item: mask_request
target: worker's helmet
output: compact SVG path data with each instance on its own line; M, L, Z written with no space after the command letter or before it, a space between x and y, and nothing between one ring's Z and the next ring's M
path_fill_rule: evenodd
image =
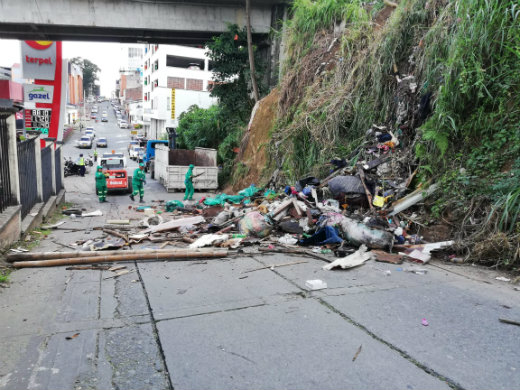
M97 166L97 170L103 169L103 167L101 166Z
M190 163L189 168L194 168L194 166L195 165L191 164Z
M144 167L145 166L144 163L139 163L139 167Z

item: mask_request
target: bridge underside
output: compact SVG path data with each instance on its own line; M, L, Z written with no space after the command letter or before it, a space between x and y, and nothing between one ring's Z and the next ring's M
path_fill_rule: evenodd
M200 46L211 40L212 37L220 35L223 31L201 31L179 30L166 30L127 28L81 26L59 25L26 24L10 23L0 23L0 37L8 39L31 40L72 41L88 41L132 43L155 43L174 44L194 46ZM268 38L268 34L253 34L254 41L259 42L265 42Z

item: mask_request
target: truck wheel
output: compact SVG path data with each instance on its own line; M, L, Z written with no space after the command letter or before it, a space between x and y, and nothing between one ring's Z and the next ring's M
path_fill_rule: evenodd
M152 161L150 164L150 173L151 179L155 179L154 163Z
M128 190L127 190L129 194L132 194L133 193L133 189L132 178L130 175L128 178Z

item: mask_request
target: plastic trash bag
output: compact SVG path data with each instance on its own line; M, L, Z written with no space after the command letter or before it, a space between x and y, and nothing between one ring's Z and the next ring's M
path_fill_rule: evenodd
M262 214L256 211L247 213L240 221L239 224L239 229L241 233L254 236L261 238L267 237L271 232L273 228L268 218L263 216Z
M166 201L165 208L167 212L171 212L175 210L177 208L183 208L184 206L184 205L181 201L177 200L171 200L167 202Z
M385 249L390 248L393 244L394 236L392 233L382 230L372 228L361 222L356 221L350 218L344 217L340 225L343 232L343 236L351 243L359 246L363 244L372 249Z

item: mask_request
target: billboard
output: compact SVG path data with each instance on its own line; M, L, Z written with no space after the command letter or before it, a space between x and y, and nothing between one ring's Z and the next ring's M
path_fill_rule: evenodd
M57 47L56 42L50 41L21 41L21 53L22 77L26 79L54 80L55 76L57 58L56 47Z
M24 87L24 101L31 103L47 103L51 104L53 101L53 97L54 87L47 85L25 84Z
M37 109L27 110L26 108L25 113L26 114L25 123L26 129L31 130L37 130L42 134L48 136L51 120L51 109Z

